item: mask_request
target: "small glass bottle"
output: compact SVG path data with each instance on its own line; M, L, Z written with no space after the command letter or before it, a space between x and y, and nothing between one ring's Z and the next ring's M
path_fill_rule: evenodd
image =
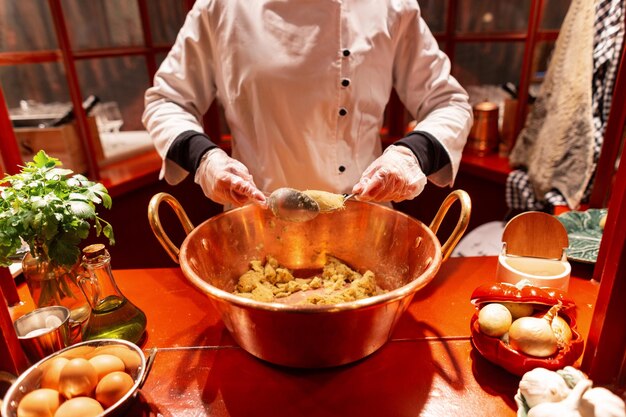
M111 269L111 257L103 244L93 244L83 249L82 264L85 272L79 281L81 288L91 307L91 314L83 330L83 340L88 340L108 338L124 339L137 344L145 333L147 321L144 312L128 300L119 289L114 279Z

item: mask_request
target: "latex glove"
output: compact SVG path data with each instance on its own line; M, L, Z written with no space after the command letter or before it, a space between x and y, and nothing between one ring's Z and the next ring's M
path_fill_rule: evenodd
M231 158L222 149L216 148L207 152L201 161L194 178L194 181L201 186L205 196L218 203L226 205L241 206L249 202L253 202L262 205L266 205L266 199L262 192L260 192L254 183L253 179L245 165L235 159Z
M388 147L382 155L374 161L370 165L364 172L359 181L353 188L352 193L356 194L358 200L365 201L387 202L392 201L397 202L414 198L422 192L427 182L426 177L422 171L417 159L409 148L402 146L393 145Z

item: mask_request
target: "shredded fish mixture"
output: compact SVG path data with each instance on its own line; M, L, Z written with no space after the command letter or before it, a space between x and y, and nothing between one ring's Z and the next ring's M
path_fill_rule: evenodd
M290 270L279 265L275 258L268 256L265 262L255 260L250 263L250 269L240 277L234 293L257 301L268 302L274 302L301 292L304 297L297 302L297 304L327 305L353 301L384 293L376 284L374 273L368 270L362 275L335 258L329 257L321 273L311 277L295 277Z
M326 212L345 208L345 197L341 194L337 194L329 192L317 190L306 190L302 192L307 195L317 202L321 212Z

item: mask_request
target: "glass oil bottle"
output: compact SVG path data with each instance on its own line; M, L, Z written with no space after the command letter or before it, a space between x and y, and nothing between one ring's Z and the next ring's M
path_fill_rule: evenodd
M144 312L128 300L119 289L114 279L111 269L111 257L103 244L93 244L83 249L82 264L84 271L83 275L79 281L81 288L91 307L91 313L82 333L83 340L88 340L109 338L122 339L135 343L139 342L145 333L147 321Z

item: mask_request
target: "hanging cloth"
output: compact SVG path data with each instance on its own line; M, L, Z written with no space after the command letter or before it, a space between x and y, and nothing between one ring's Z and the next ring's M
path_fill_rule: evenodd
M601 146L611 106L615 81L620 60L622 54L625 29L625 5L623 0L600 0L596 7L596 11L593 58L594 66L592 108L595 132Z
M625 22L626 6L622 0L601 0L596 2L593 47L593 71L592 96L593 134L594 138L593 161L594 172L599 157L612 100L616 74L622 53L625 30ZM567 202L559 190L553 188L544 195L537 198L525 167L511 172L506 182L506 202L512 212L519 211L536 210L551 211L553 206L566 206ZM593 180L593 174L586 187L582 200L584 202L590 197Z
M554 189L563 196L569 207L577 208L593 173L594 136L592 109L593 46L595 9L593 2L586 0L573 0L563 22L547 72L532 110L511 152L510 161L512 166L527 168L528 177L533 189L534 198L541 201L547 193Z

